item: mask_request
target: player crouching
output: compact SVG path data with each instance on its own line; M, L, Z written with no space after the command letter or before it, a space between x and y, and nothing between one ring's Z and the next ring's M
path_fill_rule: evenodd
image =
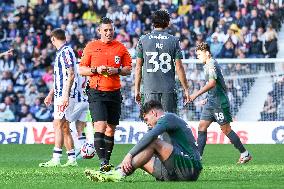
M141 109L141 117L146 122L149 127L153 127L144 136L128 153L120 165L116 170L112 170L108 172L104 172L92 170L85 170L86 176L93 181L98 182L116 182L121 181L126 177L132 174L136 169L140 168L146 171L158 180L163 181L195 181L197 180L202 169L202 166L200 160L200 156L191 129L187 127L187 123L175 114L171 113L165 113L160 102L152 100L145 103L145 104ZM165 134L169 136L162 139L158 139L159 135L165 135Z

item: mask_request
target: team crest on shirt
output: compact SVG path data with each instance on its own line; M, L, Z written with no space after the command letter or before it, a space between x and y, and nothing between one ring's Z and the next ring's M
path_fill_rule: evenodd
M116 64L120 64L120 57L119 56L115 56L115 62Z

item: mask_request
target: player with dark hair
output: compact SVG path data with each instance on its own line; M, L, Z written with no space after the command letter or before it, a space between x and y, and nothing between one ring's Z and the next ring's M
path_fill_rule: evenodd
M202 169L199 152L195 143L195 140L191 130L188 126L186 122L173 113L165 113L163 109L162 104L158 101L150 100L142 106L140 115L149 127L153 127L143 137L128 153L124 158L124 159L117 169L109 172L103 172L92 170L86 170L85 173L88 178L94 181L104 182L113 181L121 181L127 176L133 173L136 169L141 168L146 171L158 180L163 181L195 181L197 180ZM168 136L161 139L157 137L164 133L164 134Z
M119 122L121 111L121 105L122 99L120 89L121 86L120 81L120 76L126 76L131 74L131 64L132 60L125 46L121 43L113 39L114 35L114 29L113 22L110 18L102 17L98 30L100 34L100 39L89 42L84 49L79 71L81 75L90 77L90 88L87 93L88 95L89 108L91 113L93 123L95 128L94 141L96 152L101 162L100 166L102 171L109 171L111 167L109 163L114 144L114 135L116 126Z
M77 82L76 76L77 72L76 65L75 67L77 61L73 49L66 44L65 30L60 29L56 29L51 32L51 40L52 44L56 47L57 51L54 66L54 83L53 87L45 99L44 102L48 107L51 103L54 97L54 121L53 121L55 136L55 145L53 151L53 156L51 160L43 163L38 164L41 167L54 167L61 166L60 162L62 155L62 147L64 143L68 156L68 161L63 166L77 166L74 148L73 140L70 133L69 125L69 121L77 120L74 117L73 112L76 112L75 107L78 101L76 100L81 97L79 97L76 91L78 90L76 85L73 85L75 80Z
M201 114L201 118L198 129L198 147L201 157L203 154L204 148L206 144L207 136L207 129L212 122L216 121L220 126L222 131L230 140L237 150L238 149L241 154L238 163L242 164L247 162L251 160L252 156L250 154L245 148L241 142L237 134L231 129L230 122L232 122L232 118L230 110L229 100L227 95L225 82L220 68L216 61L212 57L210 51L210 47L207 43L203 42L196 47L197 58L204 63L204 70L207 82L200 90L190 96L191 101L193 101L199 96L208 91L207 99L205 101L206 103Z
M165 10L159 10L155 12L152 16L152 21L154 28L167 28L169 24L170 20L170 16L168 12Z
M167 33L166 29L169 25L170 19L169 13L165 10L159 10L153 13L152 18L154 29L151 33L141 36L136 49L137 53L135 76L135 99L138 104L152 100L157 100L161 102L165 111L175 113L177 109L177 97L175 87L176 84L175 79L175 69L182 85L186 99L185 103L189 103L189 89L183 65L181 60L182 56L179 41L177 38ZM140 89L141 83L143 79L143 90ZM143 70L143 76L141 75Z

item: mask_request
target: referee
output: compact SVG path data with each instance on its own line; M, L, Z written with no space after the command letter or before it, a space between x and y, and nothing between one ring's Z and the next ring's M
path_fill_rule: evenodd
M84 76L90 76L90 89L87 94L88 96L89 106L95 130L94 139L94 143L97 154L101 162L100 167L100 171L109 171L111 167L109 162L114 144L114 134L116 126L119 122L121 111L121 105L122 99L120 91L121 84L120 83L120 76L131 75L131 57L126 48L123 44L113 39L114 35L114 30L113 21L110 19L105 17L101 19L98 31L100 35L100 39L89 42L84 49L79 69L79 73Z

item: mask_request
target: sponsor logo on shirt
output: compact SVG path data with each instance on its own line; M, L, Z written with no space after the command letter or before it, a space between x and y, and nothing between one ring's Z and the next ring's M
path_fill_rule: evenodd
M158 36L154 35L150 35L149 38L150 39L154 39L152 38L157 39L168 39L169 37L168 36L164 36L160 34Z

